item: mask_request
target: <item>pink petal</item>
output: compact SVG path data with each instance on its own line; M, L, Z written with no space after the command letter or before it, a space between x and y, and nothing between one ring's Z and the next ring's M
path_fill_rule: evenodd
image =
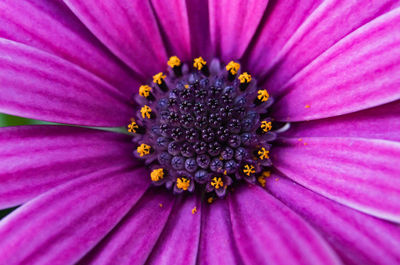
M400 143L383 140L361 139L355 138L311 137L300 139L288 139L282 140L282 145L272 150L273 156L273 163L276 168L293 180L310 189L331 199L361 211L378 217L400 223L400 177L399 161L400 153Z
M55 122L99 126L121 126L127 123L132 114L132 106L127 97L110 85L87 71L65 60L34 48L29 47L22 44L0 38L0 80L2 89L0 91L0 111L9 114Z
M96 246L85 258L81 260L79 264L94 264L98 265L105 264L116 264L120 265L129 264L144 264L152 249L156 243L167 221L173 205L174 197L170 192L164 190L158 190L152 189L145 194L137 205L135 205L125 217L101 243Z
M60 57L90 72L119 89L129 96L138 87L138 83L132 78L133 73L117 59L94 37L64 4L59 1L45 0L17 1L9 0L5 0L0 2L0 37L22 43L39 49Z
M330 48L296 75L282 88L284 95L276 102L274 114L277 119L295 121L323 118L353 112L391 102L400 98L400 77L398 73L400 69L400 35L394 25L400 23L400 7L377 18L350 34Z
M204 211L204 218L199 253L199 264L206 265L220 264L221 265L242 264L241 258L233 237L232 224L231 225L229 210L227 202L224 199L218 200L209 205L206 205Z
M52 188L86 174L110 167L117 163L134 166L138 163L132 159L131 153L133 148L128 137L120 134L99 131L74 127L58 126L23 126L0 128L0 143L2 147L0 151L0 209L19 205Z
M191 55L191 45L189 23L189 18L187 10L187 5L185 1L174 1L156 0L152 0L152 4L153 8L158 20L161 25L161 34L165 35L165 39L168 51L170 55L175 55L179 57L183 61L189 62L193 59Z
M259 187L255 186L236 188L234 194L229 197L229 202L233 232L239 251L246 264L338 264L340 263L334 253L324 240L301 218L280 202L267 193Z
M400 264L400 249L398 244L400 241L400 230L397 225L377 219L346 207L325 198L298 185L287 179L281 178L277 181L273 180L267 181L267 186L270 191L292 209L304 218L319 231L341 257L346 264L363 264L367 265L388 264Z
M231 60L240 58L249 44L265 11L268 1L254 0L209 0L209 7L210 29L212 47L214 48L214 53L220 57L224 62L228 62Z
M89 30L119 58L128 65L135 71L144 77L149 78L156 73L165 69L167 60L166 53L156 21L149 2L136 0L109 0L105 1L89 0L82 1L78 0L63 0L76 16L86 25Z
M73 264L92 248L114 227L129 210L132 205L139 199L147 187L146 180L140 176L146 172L142 170L133 171L127 167L115 166L115 167L85 176L58 187L40 196L19 208L0 222L0 264L17 265L28 264L52 264L56 265L67 264Z
M201 198L198 196L185 197L185 198L176 204L165 228L146 263L147 264L172 264L176 265L181 264L183 265L196 264L196 258L198 255L202 210L201 203ZM198 212L191 213L195 206L197 211Z
M316 137L320 136L337 137L351 137L370 138L400 141L400 125L399 121L400 113L400 101L396 101L381 106L345 115L318 120L291 123L290 130L283 134L286 137L296 137L300 138L305 137Z

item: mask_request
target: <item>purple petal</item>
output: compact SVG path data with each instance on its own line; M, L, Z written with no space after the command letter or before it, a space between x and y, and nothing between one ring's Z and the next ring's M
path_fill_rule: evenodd
M331 199L366 213L391 221L400 222L400 170L399 166L400 148L400 143L383 140L348 138L313 137L300 139L282 139L282 145L272 150L272 157L274 166L290 178L308 188Z
M229 202L233 233L240 253L243 258L245 263L254 264L340 264L339 260L326 242L301 218L280 202L267 193L259 187L254 186L235 189L235 194L229 197Z
M396 101L394 102L377 107L345 115L318 120L302 122L291 123L290 130L283 134L286 137L316 137L320 136L337 137L351 137L370 138L400 141L400 125L399 121L400 113L400 101Z
M94 264L98 265L105 264L116 264L120 265L129 264L144 264L152 249L156 243L167 221L173 205L174 197L169 191L152 189L144 195L138 204L134 206L124 218L113 230L110 234L101 241L86 257L81 260L79 264Z
M0 208L5 208L21 204L54 187L86 174L112 166L116 164L136 166L137 162L132 159L132 147L129 137L119 134L74 127L58 126L23 126L0 128L0 143L2 147L0 151Z
M258 0L210 0L209 3L210 30L212 46L214 49L214 53L220 57L223 61L228 62L234 59L239 59L243 54L254 34L267 6L268 1Z
M94 74L122 91L129 96L138 86L137 82L133 80L131 71L114 57L82 24L62 2L49 0L41 0L21 1L5 0L0 2L0 37L22 43L39 49L58 56Z
M210 205L206 205L204 211L204 220L202 224L202 233L199 251L199 264L206 265L220 264L221 265L242 264L241 258L233 237L232 230L232 225L230 220L229 209L227 203L224 199L218 199Z
M134 171L128 167L115 166L114 168L100 171L96 173L82 177L60 186L40 196L24 205L2 220L0 224L0 264L17 265L28 264L73 264L92 248L114 227L129 210L132 205L139 199L147 187L146 181L141 175L146 173L142 170Z
M132 114L132 108L127 97L110 85L89 72L61 58L22 44L0 38L0 80L2 89L0 91L0 111L9 114L55 122L99 126L120 126L126 124Z
M189 19L186 5L186 1L174 1L156 0L152 0L152 4L154 8L154 11L161 26L160 32L165 36L165 40L169 54L178 56L182 60L186 61L190 61L193 59L191 53L191 45L189 23Z
M354 112L394 101L400 98L400 78L398 74L400 70L400 35L393 25L400 24L400 7L379 17L345 37L325 52L297 74L282 88L283 95L274 105L274 114L277 119L282 120L298 121L322 118ZM305 56L303 52L298 56Z
M400 241L400 230L398 226L388 222L377 219L346 207L325 198L298 185L287 179L281 178L277 181L271 179L267 184L268 189L277 197L303 217L321 233L341 257L346 264L363 264L367 265L386 264L400 264L400 249L398 244Z
M149 2L148 1L114 0L101 1L93 0L87 0L83 1L77 0L63 0L75 14L99 40L103 43L118 57L135 71L144 77L148 78L156 73L165 69L167 60L166 53L156 21Z
M196 258L198 255L202 210L199 196L191 196L185 198L179 203L176 204L165 228L146 263L147 264L166 264L183 265L196 264ZM198 212L191 213L195 206Z

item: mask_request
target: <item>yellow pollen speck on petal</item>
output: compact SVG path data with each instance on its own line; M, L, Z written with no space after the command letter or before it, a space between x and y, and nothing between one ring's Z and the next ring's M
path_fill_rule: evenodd
M183 86L187 89L190 87L188 86L190 85L186 84Z
M150 177L151 175L151 180L155 182L160 180L164 178L164 172L163 168L158 168L160 169L155 169L152 171Z
M168 61L167 64L172 68L174 68L176 66L180 66L181 64L181 63L180 59L176 56L171 56Z
M305 105L305 108L310 108L310 105Z
M259 158L263 160L265 159L269 159L269 151L267 150L263 147L258 151L258 154Z
M246 72L242 73L238 78L240 81L240 83L250 83L252 79L250 74L249 74Z
M196 206L191 210L192 214L195 214L197 211L197 207Z
M265 132L267 132L271 130L272 128L272 124L271 122L263 121L261 123L261 129Z
M193 67L194 67L199 70L200 70L206 65L206 61L201 57L196 58L194 60Z
M271 174L270 171L263 171L262 174L263 177L268 178L269 178Z
M190 185L190 180L186 178L182 177L183 178L178 178L176 183L177 187L178 188L184 190L188 190L188 189Z
M134 119L133 118L131 122L128 126L128 132L132 133L136 133L136 129L140 128L139 127Z
M163 204L161 203L159 203L159 207L162 208L163 206Z
M146 118L150 119L151 118L151 114L152 110L149 106L146 105L142 107L140 111L142 116L142 118Z
M145 144L141 144L141 145L137 147L137 152L139 153L140 157L144 157L142 156L146 155L150 154L151 146Z
M257 98L262 102L264 102L268 100L269 99L269 95L267 91L268 90L258 90L258 94Z
M247 176L251 176L250 175L255 173L255 170L253 165L247 165L247 163L244 167L243 171Z
M139 89L139 95L146 98L150 95L151 89L151 87L147 85L141 85Z
M226 69L228 72L229 70L232 75L236 75L238 71L240 68L240 64L236 62L232 61L231 61L226 65Z
M264 187L266 186L266 182L265 177L261 175L261 176L258 177L257 180L263 188Z
M214 177L211 182L211 185L216 189L220 189L218 188L223 187L223 182L221 178Z
M214 200L213 197L209 197L207 200L207 201L210 205L213 201Z
M166 77L166 75L165 75L161 72L153 76L153 83L155 83L159 85L161 85L163 81Z

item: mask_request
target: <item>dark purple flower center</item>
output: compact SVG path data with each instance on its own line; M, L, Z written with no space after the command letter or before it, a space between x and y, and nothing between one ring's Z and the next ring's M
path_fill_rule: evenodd
M137 114L137 119L132 121L127 130L134 134L133 141L138 145L133 155L143 159L151 171L150 178L154 185L165 185L175 193L181 193L185 191L204 190L211 198L215 195L221 197L225 195L228 187L237 182L244 180L265 186L265 177L269 177L269 168L271 164L269 156L270 144L277 136L272 130L272 123L267 110L273 101L265 89L259 88L255 79L245 72L241 73L239 64L232 61L225 68L221 68L219 60L214 59L209 66L201 57L194 59L193 68L181 63L174 55L168 62L170 69L168 76L162 73L153 76L153 84L149 86L145 85L140 87L139 94L134 97L140 107Z

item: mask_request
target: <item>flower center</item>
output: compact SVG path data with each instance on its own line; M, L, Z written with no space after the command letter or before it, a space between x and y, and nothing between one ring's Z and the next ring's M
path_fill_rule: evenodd
M146 165L150 168L150 180L155 186L164 185L175 193L190 192L201 190L207 192L209 198L225 196L228 187L243 180L265 186L271 164L269 153L271 141L275 140L276 134L272 131L272 122L266 109L274 102L266 90L258 87L255 79L247 72L241 72L239 63L231 61L223 69L216 58L209 64L201 57L195 59L192 65L183 64L178 57L172 56L168 62L169 70L168 74L160 73L153 76L153 83L149 85L142 85L135 99L139 106L136 119L132 119L127 130L133 134L133 140L136 144L135 156L144 160Z

